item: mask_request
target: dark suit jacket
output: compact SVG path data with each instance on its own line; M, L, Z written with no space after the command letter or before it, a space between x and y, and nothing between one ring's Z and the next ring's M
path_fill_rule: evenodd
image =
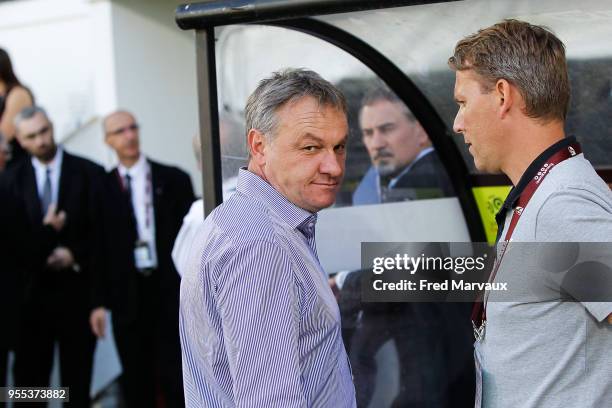
M370 167L357 187L353 194L353 204L358 205L384 203L420 199L428 199L455 196L451 181L435 150L431 151L414 163L410 169L404 173L399 175L398 179L392 188L383 190L383 197L379 197L377 184L378 174L373 166Z
M23 280L22 272L26 262L25 250L28 244L23 226L27 223L25 212L20 210L19 204L12 197L7 189L6 178L0 174L0 320L4 326L3 334L0 338L0 350L14 346L17 332L16 328L19 317L21 297L23 293Z
M100 202L101 188L104 172L102 167L82 158L70 154L64 150L59 184L58 211L65 211L67 216L64 228L59 232L42 225L41 203L38 194L34 168L30 160L23 160L4 173L1 189L3 197L11 201L10 206L14 212L7 228L20 242L13 245L24 250L15 255L25 254L21 261L22 301L28 302L40 294L55 290L73 289L73 300L89 308L97 306L99 301L93 297L93 278L99 255L100 246L98 226L98 218L101 212ZM51 271L46 266L46 259L56 246L63 246L70 249L78 266L78 271L72 268L60 271Z
M384 202L448 197L455 195L450 179L436 152L432 151L414 163L412 167L405 174L401 175L391 190L387 191L391 194Z
M105 304L113 311L113 319L125 323L134 321L138 316L139 294L138 275L134 260L134 245L137 239L137 231L127 196L123 188L117 168L106 174L105 193L105 233L107 241L105 274L99 283L104 291ZM155 296L163 318L178 322L179 287L180 280L171 258L171 251L183 219L195 197L189 176L177 168L163 165L149 160L151 168L156 245L158 267L148 279L157 292Z

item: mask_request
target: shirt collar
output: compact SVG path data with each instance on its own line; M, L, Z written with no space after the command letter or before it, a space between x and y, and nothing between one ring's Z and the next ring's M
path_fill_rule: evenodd
M128 174L133 178L145 173L147 169L147 162L146 158L144 154L140 154L139 158L135 164L129 168L125 167L121 162L118 166L118 171L122 178L123 178Z
M35 169L44 173L48 169L53 173L60 170L62 165L63 157L63 149L61 145L58 145L56 149L56 153L52 160L48 163L43 163L36 157L32 156L31 161L32 164Z
M306 234L314 230L317 218L317 213L312 213L296 206L267 182L257 175L251 172L245 168L241 168L239 171L236 191L259 201L276 214L293 229L298 229Z
M549 147L536 158L528 167L520 179L516 186L512 187L504 203L497 214L496 219L498 226L498 240L499 238L504 226L506 212L514 207L517 201L531 180L537 173L548 159L555 153L571 144L576 142L576 138L573 136L569 136L555 143Z

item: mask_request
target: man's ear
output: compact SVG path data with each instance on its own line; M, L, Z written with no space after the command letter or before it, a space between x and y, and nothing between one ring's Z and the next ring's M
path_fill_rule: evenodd
M266 141L265 135L257 129L250 129L247 135L247 145L251 156L251 160L254 160L256 164L260 165L264 165L266 161L265 153Z
M415 119L415 123L414 123L416 134L416 138L418 142L421 147L426 147L431 146L431 142L426 132L419 122Z
M513 85L505 79L500 79L496 82L494 91L497 97L497 101L499 108L499 114L501 119L504 119L510 111L512 107L515 102L515 89L513 89Z

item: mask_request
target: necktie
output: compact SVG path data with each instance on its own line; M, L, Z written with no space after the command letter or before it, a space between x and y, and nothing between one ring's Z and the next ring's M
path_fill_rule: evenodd
M132 179L130 175L126 173L125 177L125 181L126 193L130 200L130 204L131 203L132 197L132 192L131 179Z
M43 188L43 192L41 202L41 206L42 214L43 218L44 218L52 201L52 190L50 172L51 174L51 169L47 167L46 172L46 176Z
M131 221L133 222L134 230L136 231L136 235L138 238L138 225L135 211L133 203L132 184L132 177L126 173L125 178L125 191L129 207Z

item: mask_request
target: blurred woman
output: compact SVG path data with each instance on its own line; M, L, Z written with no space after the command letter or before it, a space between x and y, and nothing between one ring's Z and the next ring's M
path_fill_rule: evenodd
M13 121L16 115L25 107L32 106L34 102L32 93L25 87L20 82L14 73L9 55L4 49L0 48L0 133L9 149L9 156L7 166L15 162L25 155L24 151L18 143L15 137L15 129Z
M19 212L14 201L9 199L4 188L0 188L0 223L2 227L0 235L0 320L8 332L0 337L0 387L6 386L6 376L8 369L8 358L9 350L14 348L16 340L15 335L18 319L20 284L18 268L20 257L15 254L20 253L22 245L17 243L27 242L19 237L25 232L21 229L14 230L6 227L14 225L10 221ZM24 108L33 105L33 97L30 91L21 84L13 72L11 61L6 51L0 47L0 174L4 167L15 163L25 156L25 152L18 143L15 137L14 117Z
M5 168L9 153L8 150L8 146L4 140L4 139L0 133L0 172L2 172Z

